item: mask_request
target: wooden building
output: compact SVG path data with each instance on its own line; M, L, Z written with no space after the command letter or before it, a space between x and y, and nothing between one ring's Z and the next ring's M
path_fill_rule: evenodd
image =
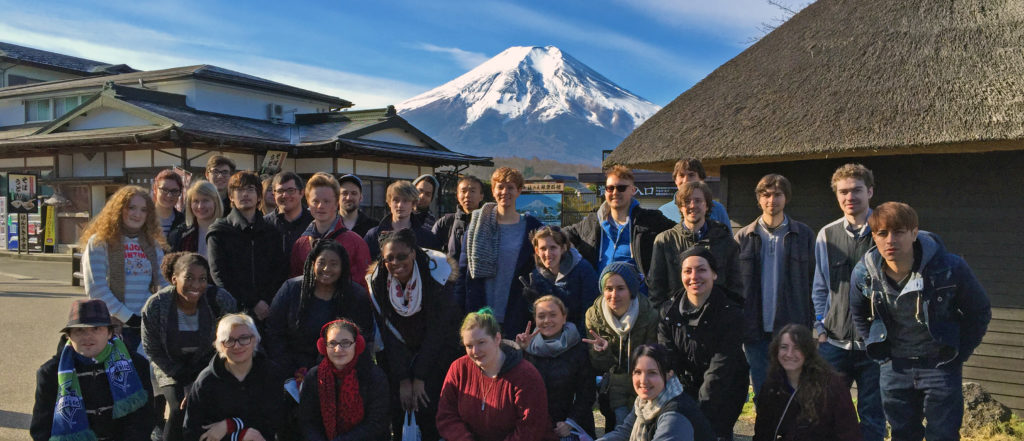
M746 225L759 215L753 190L761 175L780 172L793 182L794 194L786 212L816 229L841 216L830 187L831 173L841 164L858 161L874 171L876 182L873 204L903 200L919 211L922 229L939 233L950 251L963 256L986 288L993 304L993 319L983 343L964 367L964 381L976 381L1019 415L1024 415L1024 295L1018 289L1024 281L1024 237L1019 226L1024 218L1024 56L1024 1L818 0L675 99L626 138L604 163L668 171L680 157L701 157L707 167L720 168L722 201L735 221Z

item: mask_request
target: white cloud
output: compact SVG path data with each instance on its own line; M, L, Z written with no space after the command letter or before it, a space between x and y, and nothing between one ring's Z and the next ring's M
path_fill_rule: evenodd
M427 43L421 43L414 45L415 48L431 52L448 54L454 59L459 66L465 69L471 69L487 61L490 57L483 53L467 51L459 48L451 47L443 47Z

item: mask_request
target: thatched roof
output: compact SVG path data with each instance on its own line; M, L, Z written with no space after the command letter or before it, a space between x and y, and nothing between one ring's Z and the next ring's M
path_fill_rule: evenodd
M675 99L626 138L605 162L665 170L681 157L695 156L712 165L850 156L1024 149L1024 0L818 0Z

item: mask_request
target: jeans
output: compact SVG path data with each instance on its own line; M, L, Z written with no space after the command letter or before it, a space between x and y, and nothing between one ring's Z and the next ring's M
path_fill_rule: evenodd
M935 362L921 362L917 360L895 359L881 365L880 374L881 396L886 415L892 428L892 441L919 441L925 438L929 441L960 440L959 430L963 419L962 364L955 362L935 368ZM927 426L922 426L922 418L927 419Z
M766 379L769 362L768 357L769 357L768 350L771 340L771 334L765 334L764 338L758 340L753 342L747 342L743 343L743 348L746 359L750 367L750 375L753 386L754 400L756 402L760 390Z
M879 366L877 362L868 358L865 350L847 350L826 342L819 345L819 354L839 372L843 374L849 382L856 381L857 387L857 410L860 420L860 426L865 441L883 441L886 431L886 419L883 409L879 383Z

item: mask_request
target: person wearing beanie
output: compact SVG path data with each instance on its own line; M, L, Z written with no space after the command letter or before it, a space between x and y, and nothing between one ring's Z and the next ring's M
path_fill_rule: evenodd
M636 396L632 383L631 368L629 360L633 348L657 341L658 314L646 297L640 294L640 277L632 264L624 262L612 262L605 266L598 280L601 294L586 312L585 321L590 337L582 340L591 345L590 352L592 367L602 378L598 388L598 401L600 409L606 420L605 431L609 432L618 424L623 422L632 409Z
M420 220L422 224L428 228L432 228L436 220L435 215L431 212L432 205L439 191L439 182L432 174L424 174L414 180L413 184L419 192L419 197L413 215Z

